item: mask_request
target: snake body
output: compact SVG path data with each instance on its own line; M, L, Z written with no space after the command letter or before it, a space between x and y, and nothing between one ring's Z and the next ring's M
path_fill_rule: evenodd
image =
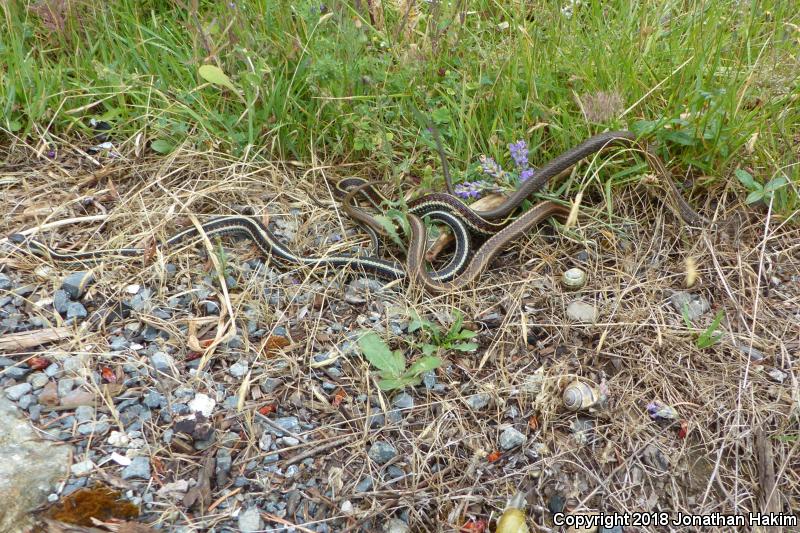
M385 280L411 279L421 284L430 292L437 293L462 287L477 278L503 248L546 218L553 216L565 218L570 210L551 202L541 202L513 221L509 215L531 195L545 185L549 179L567 170L584 158L611 146L632 145L636 137L628 131L615 131L596 135L558 156L540 168L499 206L488 211L475 211L453 195L448 173L446 179L449 194L428 194L409 203L407 216L412 231L407 258L407 266L375 257L338 255L303 257L292 252L258 219L240 215L219 217L202 224L200 229L207 235L242 235L250 238L264 255L288 266L355 268ZM422 217L427 217L448 225L456 236L456 248L452 259L444 268L434 272L428 272L424 261L426 238ZM58 261L80 262L101 260L112 256L137 257L146 254L143 248L126 248L77 252L61 252L39 241L19 236L12 236L15 241L26 244L31 251ZM382 231L382 227L371 217L351 204L355 194L361 193L377 206L385 199L366 180L355 178L340 184L347 195L343 206L348 214L362 224L373 235ZM199 228L189 228L164 241L165 246L178 245L200 235ZM489 239L474 253L473 260L471 235Z

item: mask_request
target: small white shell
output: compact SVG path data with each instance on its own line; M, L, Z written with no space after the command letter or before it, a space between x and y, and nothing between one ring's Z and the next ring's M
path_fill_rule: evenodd
M581 288L585 285L587 278L586 274L581 268L571 268L563 273L561 281L564 287L571 290L576 290Z
M564 389L562 398L564 405L568 410L575 411L586 410L598 404L600 400L600 393L592 387L585 383L580 381L574 381Z

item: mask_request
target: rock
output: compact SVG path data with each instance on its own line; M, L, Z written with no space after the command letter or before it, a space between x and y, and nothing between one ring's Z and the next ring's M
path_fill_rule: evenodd
M774 381L783 384L787 377L786 373L776 368L771 368L766 374Z
M694 321L705 313L710 310L710 304L703 296L683 291L675 291L670 297L670 302L675 310L682 315L685 308L687 317L690 321Z
M149 391L145 396L143 400L144 405L150 408L158 408L166 404L164 396L156 391Z
M293 433L299 431L300 429L299 421L297 417L289 416L291 417L283 417L275 419L274 422L281 428L289 432ZM278 429L271 426L269 426L265 429L276 436L281 437L285 434Z
M162 351L156 351L150 358L150 362L157 371L166 373L171 372L172 367L173 363L173 358L168 354Z
M391 518L385 522L382 528L383 533L408 533L411 531L407 523L402 520L398 518Z
M574 322L595 323L599 317L599 311L595 306L581 301L574 301L567 305L566 312L567 316Z
M752 362L757 363L761 362L765 359L765 355L759 350L753 347L738 344L737 347L740 351L749 357Z
M74 386L74 379L70 378L63 378L58 381L57 388L58 396L63 397L70 393Z
M45 386L49 381L48 376L42 372L38 372L33 374L29 377L28 381L32 386L35 391Z
M79 434L84 435L88 435L93 434L102 435L106 433L110 428L109 423L102 421L91 421L78 426L77 430Z
M527 440L526 436L512 427L507 427L501 434L499 440L500 448L506 451L510 450L525 443Z
M66 474L70 447L41 440L39 434L20 417L18 409L11 402L0 396L0 465L0 504L3 510L0 514L0 531L10 532L27 530L32 524L32 510L46 501L53 488Z
M130 346L130 341L123 336L114 336L109 339L109 346L110 350L115 351L122 351Z
M412 396L406 393L400 393L393 399L392 404L395 408L400 409L409 409L414 407L414 401Z
M383 465L392 459L397 455L397 451L395 447L386 441L377 441L369 448L368 455L376 464Z
M188 403L189 409L193 412L201 412L205 417L209 418L216 404L215 400L204 394L199 393Z
M344 300L351 304L364 304L367 300L367 295L378 293L383 290L383 284L377 280L370 278L359 278L352 281L348 284L344 294Z
M69 301L69 297L66 291L60 289L53 292L53 307L58 313L65 314L67 311L67 306L70 302Z
M0 273L0 290L6 290L10 289L12 285L12 281L11 280L6 274Z
M278 438L277 443L280 445L286 447L290 447L299 445L300 441L296 438L287 436L287 437Z
M5 391L6 395L10 400L15 401L19 400L23 396L28 393L33 389L32 385L28 383L23 383L9 387Z
M20 398L17 402L20 408L27 410L35 401L35 397L31 394L26 394Z
M490 395L486 393L479 393L471 396L464 400L468 407L473 410L479 410L483 409L488 406L491 399Z
M263 530L264 528L264 523L261 517L259 509L255 507L251 507L239 513L238 520L238 527L240 532L245 533L251 533Z
M248 365L247 361L239 361L230 366L228 372L234 377L240 379L246 375L248 371Z
M366 476L356 485L355 490L356 493L361 493L369 491L373 487L374 481L371 476Z
M132 309L138 312L143 312L149 307L150 299L151 292L149 288L145 288L133 296L128 303Z
M86 460L81 462L72 464L70 471L72 475L76 477L80 477L84 476L88 474L95 468L95 464L90 460Z
M264 431L261 435L259 442L259 448L264 451L269 451L273 444L273 435L268 432L269 431Z
M67 306L66 316L68 319L73 318L82 318L87 317L88 313L84 306L79 302L70 302Z
M149 480L150 476L150 463L147 457L138 456L140 457L135 457L131 460L131 464L126 467L122 470L121 477L126 480L131 479L140 479Z
M112 446L123 447L127 446L130 442L130 438L127 434L117 431L112 431L110 435L107 440L107 443Z
M89 406L78 406L75 411L75 415L76 419L79 424L90 421L94 419L95 411L93 407Z
M260 382L259 386L264 393L269 394L273 393L275 390L282 382L280 379L274 378L266 378Z
M76 300L80 298L88 287L94 280L93 274L89 271L71 273L62 281L61 290L65 291L72 299Z

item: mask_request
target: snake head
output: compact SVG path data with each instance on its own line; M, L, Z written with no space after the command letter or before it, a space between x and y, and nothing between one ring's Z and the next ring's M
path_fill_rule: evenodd
M25 235L18 233L13 233L8 236L8 240L13 243L18 244L22 244L26 242L27 238Z

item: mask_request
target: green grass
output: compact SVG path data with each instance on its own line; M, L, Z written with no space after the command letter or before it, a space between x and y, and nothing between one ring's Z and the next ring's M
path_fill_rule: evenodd
M761 184L783 174L792 182L778 193L779 208L788 211L797 207L798 166L795 160L800 134L798 63L800 20L793 2L673 1L666 2L623 0L586 2L567 17L561 10L567 2L522 1L416 2L406 16L407 0L383 0L383 23L373 25L365 6L357 12L354 2L328 1L323 13L316 2L182 2L139 1L75 2L71 12L49 15L23 1L0 2L0 126L16 136L57 145L58 139L90 134L89 117L113 122L115 139L129 139L140 133L162 151L181 144L304 161L364 162L373 175L398 176L413 172L430 181L440 176L430 137L413 116L416 108L430 115L441 131L457 180L474 177L478 155L487 154L508 165L507 143L526 138L537 164L604 128L632 128L662 140L663 152L684 168L728 181L736 168L747 168ZM578 102L601 91L619 95L619 105L607 112L589 109L595 123L587 120ZM217 65L229 76L239 93L208 83L197 74L203 64Z

